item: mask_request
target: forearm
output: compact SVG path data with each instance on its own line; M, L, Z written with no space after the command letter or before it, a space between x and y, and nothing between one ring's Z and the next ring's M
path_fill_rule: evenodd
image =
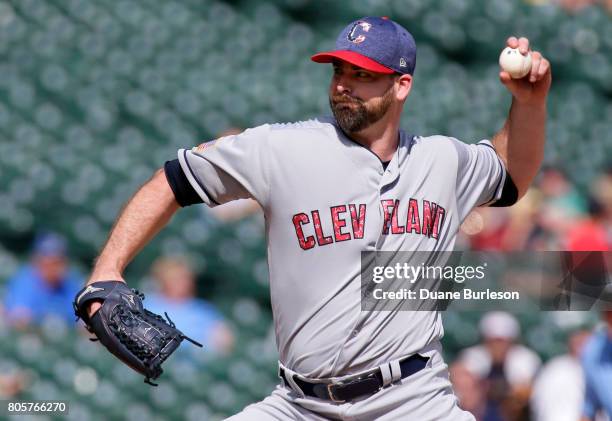
M523 104L513 99L509 114L504 126L493 138L493 143L498 154L504 163L518 190L520 198L524 195L538 172L544 156L546 114L546 102Z
M101 280L122 280L122 274L124 269L134 257L170 220L173 215L180 207L176 201L173 193L165 177L164 170L160 168L148 182L143 185L127 204L116 221L107 241L96 261L93 271L87 284Z

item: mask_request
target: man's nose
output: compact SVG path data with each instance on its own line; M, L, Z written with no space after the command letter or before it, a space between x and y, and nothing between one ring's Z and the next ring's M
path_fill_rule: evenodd
M350 83L348 81L346 77L338 76L335 81L335 83L334 90L339 94L349 94L351 91Z

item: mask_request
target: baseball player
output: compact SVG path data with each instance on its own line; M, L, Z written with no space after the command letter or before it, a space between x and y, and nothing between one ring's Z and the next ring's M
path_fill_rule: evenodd
M489 140L469 145L449 136L413 136L400 129L400 116L411 90L416 61L416 45L411 33L390 19L367 16L348 25L337 38L336 50L314 55L312 61L333 65L328 97L333 116L286 124L266 124L189 149L180 149L176 160L168 161L129 201L116 223L94 267L89 282L112 279L122 281L123 269L179 208L201 202L213 207L240 198L254 198L265 212L272 309L279 355L279 385L265 400L246 407L231 420L470 420L474 417L458 408L441 352L440 339L443 334L440 313L432 311L364 312L360 306L360 252L365 251L452 251L459 225L475 206L510 206L524 194L542 162L545 136L546 98L551 82L550 63L534 51L531 72L522 79L511 79L508 73L500 72L500 80L512 96L512 105L503 128ZM510 37L506 44L526 55L529 49L528 39ZM101 306L96 302L89 307L90 316Z

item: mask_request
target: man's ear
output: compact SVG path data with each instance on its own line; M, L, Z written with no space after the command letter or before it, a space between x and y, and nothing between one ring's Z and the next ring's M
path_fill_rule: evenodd
M412 83L412 76L407 74L404 75L400 75L395 82L399 85L396 92L396 98L400 101L405 101L409 94L411 89Z

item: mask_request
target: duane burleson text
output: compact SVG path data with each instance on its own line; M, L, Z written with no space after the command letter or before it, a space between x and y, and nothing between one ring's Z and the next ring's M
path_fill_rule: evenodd
M433 291L425 289L418 289L418 295L416 290L402 289L395 291L385 291L379 288L373 290L373 297L378 300L462 300L520 300L520 295L518 291L493 291L489 289L477 291L467 288L460 291Z

